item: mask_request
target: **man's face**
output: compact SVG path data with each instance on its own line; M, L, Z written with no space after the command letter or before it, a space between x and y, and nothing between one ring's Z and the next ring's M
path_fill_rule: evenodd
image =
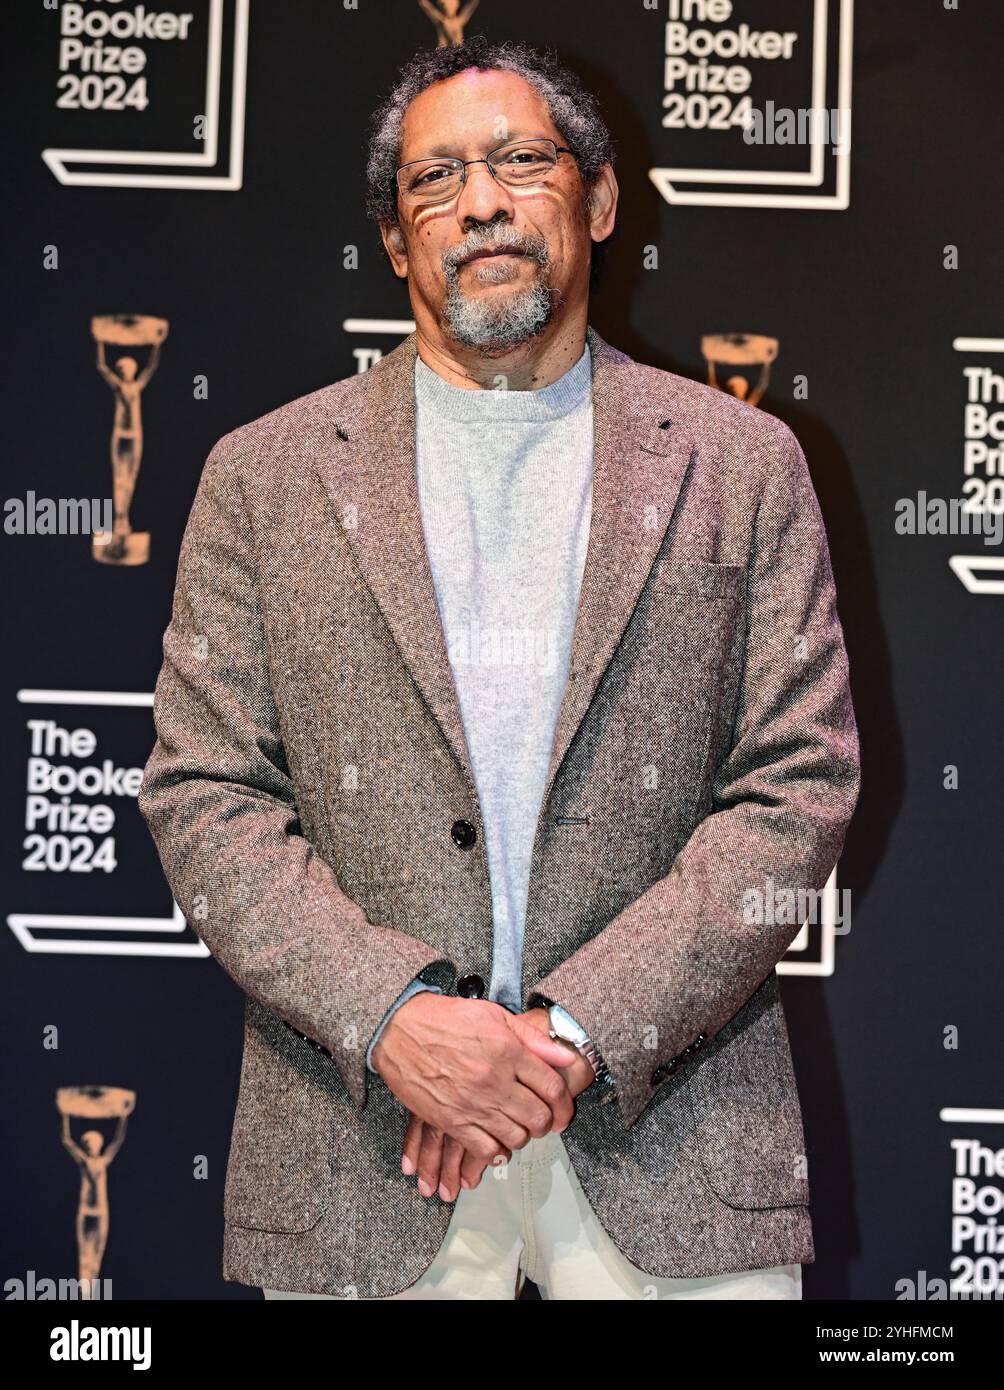
M587 295L591 239L608 236L614 217L609 197L599 199L609 214L591 220L584 205L584 186L574 157L563 153L545 183L513 189L498 182L484 163L469 166L465 184L451 202L414 206L398 196L400 232L383 228L384 241L398 275L407 275L416 320L423 310L445 336L489 356L501 355L541 333L563 310L572 294ZM565 142L549 118L543 98L523 79L512 72L469 70L429 87L408 106L402 128L400 164L442 154L477 160L509 140L546 136L560 146ZM617 188L610 170L602 189Z

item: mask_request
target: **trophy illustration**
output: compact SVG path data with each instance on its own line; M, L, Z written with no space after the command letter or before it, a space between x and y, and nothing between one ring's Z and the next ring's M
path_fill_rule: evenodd
M436 27L439 47L463 44L465 26L478 6L479 0L418 0L422 10L432 21Z
M81 1297L88 1300L91 1296L92 1280L97 1280L107 1241L109 1222L107 1170L125 1139L126 1118L135 1108L136 1096L134 1091L111 1086L86 1085L59 1088L56 1093L56 1104L63 1117L62 1142L80 1168L81 1181L76 1221ZM86 1120L117 1120L116 1132L106 1148L104 1133L94 1126L82 1132L79 1145L71 1135L71 1118Z
M95 559L107 564L136 565L148 562L150 534L132 532L129 520L129 510L142 457L143 437L141 394L159 365L160 346L168 334L169 323L165 319L142 315L118 314L92 317L91 333L97 344L97 369L113 392L115 404L111 441L114 515L113 534L96 533L92 542L92 554ZM110 347L148 347L150 351L145 368L141 370L135 357L127 353L117 357L112 365L107 362L106 349Z
M711 386L724 391L754 406L758 404L766 390L769 381L770 365L777 357L779 346L778 339L761 335L736 333L704 335L701 341L701 349L708 365L708 381ZM753 385L740 371L732 373L722 385L717 379L716 365L727 367L759 368L758 380Z

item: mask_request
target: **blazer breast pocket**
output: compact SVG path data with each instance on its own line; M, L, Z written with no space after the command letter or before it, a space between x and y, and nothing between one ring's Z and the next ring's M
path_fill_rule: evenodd
M653 577L653 587L657 590L667 590L675 593L688 594L709 598L727 597L742 593L746 583L747 569L745 565L692 561L664 562Z
M738 645L742 637L747 571L743 565L690 561L664 562L651 576L644 589L624 649L624 657L633 661L644 685L646 701L656 701L655 720L670 721L677 730L687 729L686 738L693 738L693 725L718 708L725 671L736 666Z

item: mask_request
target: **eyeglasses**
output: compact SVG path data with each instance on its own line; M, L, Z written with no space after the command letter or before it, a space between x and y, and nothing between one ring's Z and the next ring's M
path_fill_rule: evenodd
M569 148L557 146L551 139L536 138L505 143L490 152L484 158L468 161L446 156L410 161L396 169L396 180L400 196L412 206L450 202L466 182L468 165L486 163L494 178L509 187L525 187L545 182L556 166L559 153L574 153Z

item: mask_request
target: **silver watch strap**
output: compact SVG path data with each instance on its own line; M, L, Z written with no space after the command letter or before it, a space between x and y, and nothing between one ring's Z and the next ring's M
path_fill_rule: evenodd
M594 1072L594 1079L606 1092L599 1102L602 1106L616 1098L616 1085L597 1044L587 1035L586 1041L580 1045L571 1043L589 1062ZM541 994L540 999L547 1008L553 1007L556 1002Z

